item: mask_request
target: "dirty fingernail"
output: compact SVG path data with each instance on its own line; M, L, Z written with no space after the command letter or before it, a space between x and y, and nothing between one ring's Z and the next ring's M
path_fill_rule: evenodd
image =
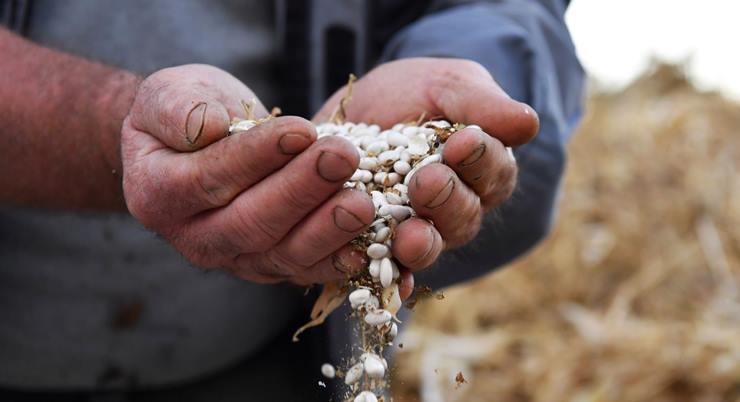
M436 236L433 228L429 227L427 232L426 239L427 249L426 247L425 251L412 261L412 263L416 263L421 261L430 255L433 250L435 242Z
M451 196L453 192L455 185L454 178L450 177L448 181L439 191L436 195L430 202L425 205L425 207L432 209L439 207L445 203Z
M203 102L200 102L193 107L188 114L185 128L186 140L190 145L194 145L202 133L204 128L206 111L207 111L207 103Z
M349 211L344 208L338 206L333 209L333 217L335 225L340 229L347 232L355 232L360 230L366 226L366 224L360 220L358 216Z
M469 166L481 159L484 154L486 149L486 144L482 143L476 147L459 165L464 167Z
M327 151L322 151L317 162L317 171L320 176L326 180L332 182L336 182L345 180L351 176L355 169L348 160L334 153Z
M301 152L310 146L311 142L309 138L304 135L292 133L282 135L280 139L278 144L280 149L282 153L289 155L293 155L297 154Z
M365 265L366 261L364 255L360 256L354 251L350 252L349 259L357 259L361 266L355 266L347 260L341 251L332 255L332 263L335 270L341 274L347 274L352 275L359 271L360 267Z

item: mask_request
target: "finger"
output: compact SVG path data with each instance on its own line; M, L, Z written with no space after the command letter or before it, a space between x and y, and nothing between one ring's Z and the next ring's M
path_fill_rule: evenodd
M130 165L136 167L127 173L127 178L137 176L141 178L134 188L126 183L128 207L145 225L156 226L157 222L192 216L200 212L226 205L242 192L285 165L299 153L314 143L317 136L314 127L306 120L296 117L280 117L254 127L247 132L228 137L201 150L190 153L177 153L168 148L160 148L142 155L125 156L129 158L138 158L139 162ZM142 133L136 137L144 142L152 138ZM144 145L141 149L150 149Z
M404 301L410 297L413 292L414 288L414 277L412 273L408 270L402 267L400 270L399 295L402 301Z
M392 245L393 254L401 264L412 272L418 271L431 265L439 256L444 249L445 245L442 237L432 224L424 220L416 218L411 218L401 223L396 229L395 234L395 238Z
M466 185L472 189L483 200L493 195L494 191L503 187L513 189L515 179L516 163L504 146L500 141L475 128L467 128L452 135L445 144L444 153L445 163L453 169Z
M330 256L309 267L299 268L295 278L294 282L300 285L308 285L322 283L326 283L338 280L346 280L360 273L368 263L368 257L364 252L352 245L345 245Z
M233 135L197 152L181 155L181 163L191 170L190 176L197 185L193 190L196 197L192 198L199 200L201 209L220 207L228 204L240 193L246 190L283 167L299 154L315 143L317 136L314 126L306 120L299 117L287 116L269 120L252 128L246 132Z
M530 106L512 99L499 87L482 66L476 65L468 68L478 68L482 70L479 74L471 74L461 69L448 71L434 76L431 84L429 93L432 101L445 117L455 122L461 122L467 124L476 124L482 127L484 131L499 139L508 146L521 145L531 140L539 130L539 119L536 112Z
M132 126L136 129L154 136L169 147L182 152L197 150L222 138L227 135L231 117L244 115L240 103L242 97L254 98L253 94L236 79L219 70L217 82L208 84L199 78L198 74L208 75L214 73L201 65L186 69L180 68L164 69L142 82L131 110ZM256 101L254 109L256 115L265 116L267 112L262 104ZM221 87L226 85L231 94L225 95ZM233 80L234 82L219 82L223 80ZM220 78L223 74L227 78Z
M287 281L300 285L308 285L331 282L341 279L345 280L361 271L367 264L367 257L365 253L350 245L345 245L331 255L314 264L304 264L300 261L284 259L283 254L254 253L241 254L235 258L231 271L240 278L261 283L275 283Z
M319 205L342 188L343 184L355 171L359 163L359 155L353 145L345 139L331 136L319 140L281 169L264 179L236 197L229 205L199 217L192 227L196 234L200 231L220 234L221 241L228 244L234 252L263 252L271 248L281 240L288 231Z
M410 202L418 216L432 220L448 247L459 246L474 238L479 229L482 216L481 206L479 197L470 189L462 183L453 170L446 165L437 163L423 167L412 178L409 187L409 194Z
M312 265L332 254L364 231L372 222L375 215L374 205L369 195L360 191L347 189L336 194L290 231L286 237L274 248L269 252L282 254L283 259L299 260L302 265Z

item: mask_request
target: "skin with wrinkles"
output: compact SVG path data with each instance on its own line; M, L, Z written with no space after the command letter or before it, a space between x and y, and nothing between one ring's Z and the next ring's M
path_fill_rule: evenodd
M258 98L249 88L224 71L206 65L187 65L161 70L144 79L128 72L38 46L0 28L0 53L7 56L0 61L0 111L0 138L3 142L0 158L0 202L12 205L80 210L127 211L149 228L164 236L177 250L196 265L227 270L242 278L261 283L288 281L299 284L322 283L342 278L365 264L364 257L345 245L371 222L373 205L367 195L342 189L342 184L358 166L358 156L353 146L342 138L316 140L315 127L305 119L289 116L272 119L250 131L250 136L226 136L231 117L246 117L240 101ZM516 168L503 146L526 143L536 132L538 121L532 109L507 97L483 68L471 61L429 58L404 60L383 64L356 82L353 97L346 110L348 120L389 125L418 118L424 112L457 122L478 124L482 129L463 130L451 138L444 151L445 165L423 167L416 176L421 186L411 185L411 203L423 219L409 219L399 227L393 253L406 268L414 271L430 265L444 249L464 244L475 235L481 215L508 198L516 182ZM314 120L321 121L329 116L341 97L341 91L330 98ZM254 109L257 118L267 115L259 101ZM453 223L462 220L474 223L459 229ZM357 217L357 226L346 224L348 216ZM449 197L437 197L453 183Z

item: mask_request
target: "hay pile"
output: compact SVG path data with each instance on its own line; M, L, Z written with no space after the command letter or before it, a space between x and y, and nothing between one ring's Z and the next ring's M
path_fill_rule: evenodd
M689 84L678 67L658 66L621 93L596 95L589 100L587 116L570 147L570 160L560 214L554 233L537 251L505 270L463 287L447 290L443 301L431 299L418 306L415 321L404 336L394 383L396 401L570 401L585 402L740 401L740 147L740 107L713 93L700 93ZM457 385L454 377L460 371L468 382Z

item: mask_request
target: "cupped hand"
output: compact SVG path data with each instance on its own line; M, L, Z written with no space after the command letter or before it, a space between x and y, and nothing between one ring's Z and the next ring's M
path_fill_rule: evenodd
M478 126L464 129L452 135L446 143L443 152L444 164L432 164L422 168L413 176L409 186L410 201L418 216L399 224L393 246L394 256L408 269L416 271L431 265L443 250L465 244L474 238L480 229L483 215L509 198L516 185L517 168L513 155L506 147L524 144L535 136L539 128L539 120L533 109L527 105L511 99L497 84L485 68L474 62L460 59L415 58L396 61L380 65L354 84L351 101L346 105L345 116L348 121L372 123L388 128L399 122L412 122L423 116ZM313 119L317 122L327 121L347 91L343 87L331 97Z
M190 261L200 267L225 269L244 279L260 283L288 281L299 284L322 283L346 277L365 265L365 255L349 246L348 242L365 230L374 218L374 207L368 195L355 190L342 190L342 185L354 172L359 162L358 153L348 141L340 138L318 139L312 123L297 117L273 118L245 132L227 136L231 117L246 118L241 102L255 99L253 92L231 75L214 67L199 65L187 65L158 71L142 82L122 129L123 188L128 209L144 225L160 234ZM268 114L258 102L253 110L259 118Z

